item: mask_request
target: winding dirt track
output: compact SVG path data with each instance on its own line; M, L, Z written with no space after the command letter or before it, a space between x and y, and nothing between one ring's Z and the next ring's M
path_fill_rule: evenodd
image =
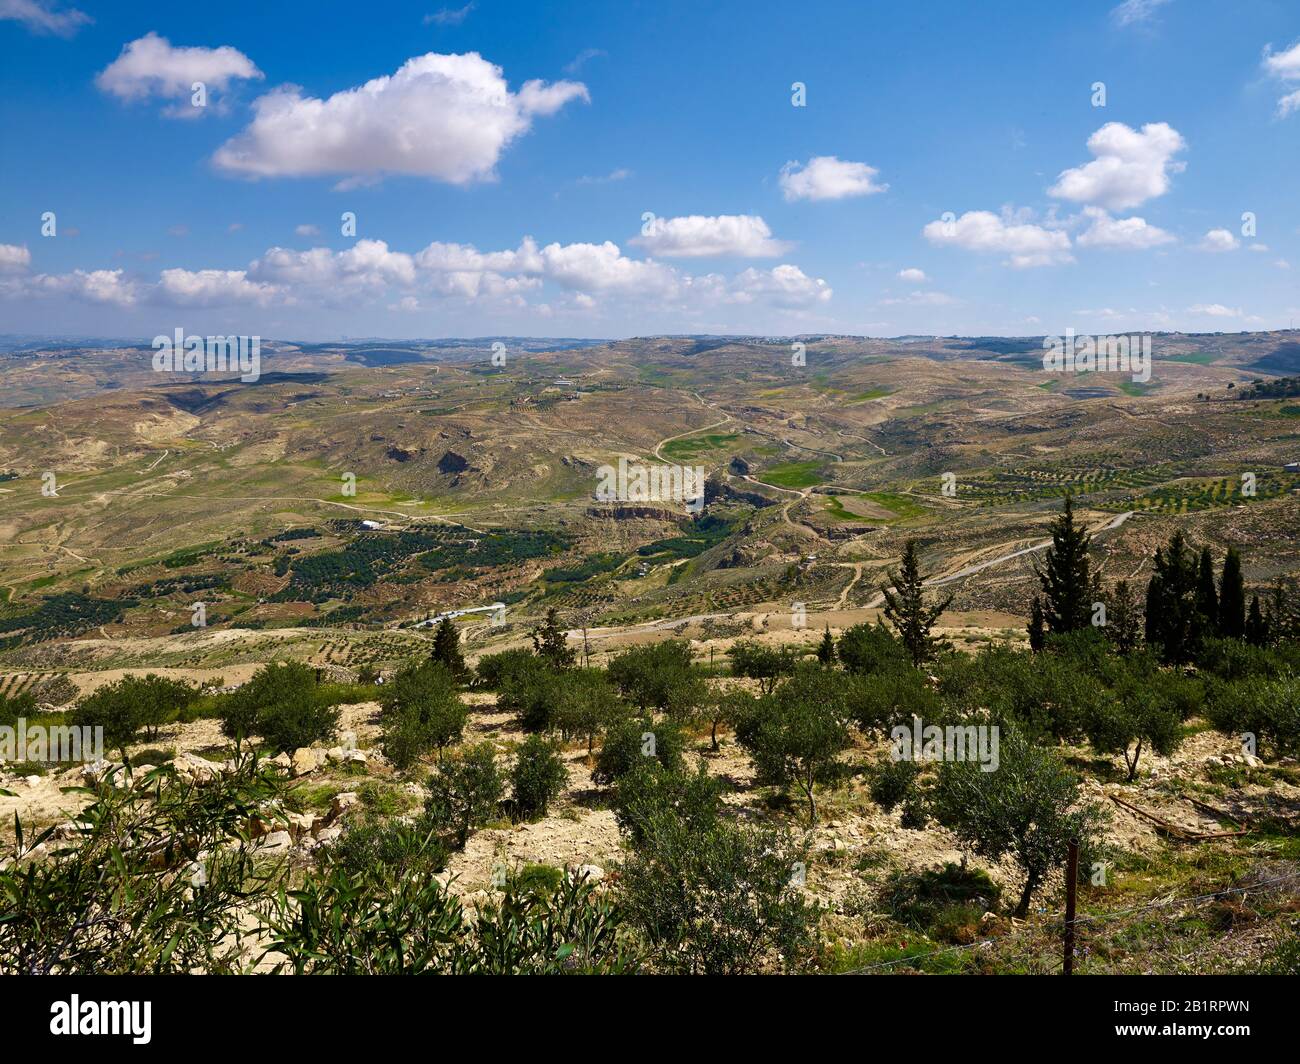
M1016 558L1043 550L1050 546L1052 542L1050 538L1032 546L1019 549L983 562L964 567L950 574L926 579L924 585L930 587L941 586L964 578ZM1134 511L1125 511L1095 529L1091 530L1091 534L1095 535L1118 528L1132 515ZM880 606L884 602L883 594L878 594L868 605L868 609Z

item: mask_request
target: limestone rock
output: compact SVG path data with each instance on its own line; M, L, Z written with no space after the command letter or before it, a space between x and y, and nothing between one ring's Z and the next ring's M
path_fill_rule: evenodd
M342 792L335 795L332 801L329 819L332 824L350 810L360 804L359 795L355 792Z
M292 771L294 776L300 776L308 774L321 767L325 760L325 753L318 748L298 748L292 756Z

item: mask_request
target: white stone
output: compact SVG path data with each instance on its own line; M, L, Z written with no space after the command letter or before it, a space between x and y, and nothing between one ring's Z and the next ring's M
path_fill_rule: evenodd
M286 851L292 847L293 841L292 837L288 831L274 831L264 837L259 846L261 851L275 853Z
M331 803L330 822L336 820L361 802L359 796L356 792L342 792L335 795Z

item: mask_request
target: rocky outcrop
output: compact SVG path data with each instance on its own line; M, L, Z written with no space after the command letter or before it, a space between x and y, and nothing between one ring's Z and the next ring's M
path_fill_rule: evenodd
M586 515L597 518L620 520L645 519L678 522L688 520L692 515L657 506L646 504L619 504L588 508Z
M467 458L457 452L449 450L442 455L437 464L438 471L445 475L454 475L465 471L471 467Z

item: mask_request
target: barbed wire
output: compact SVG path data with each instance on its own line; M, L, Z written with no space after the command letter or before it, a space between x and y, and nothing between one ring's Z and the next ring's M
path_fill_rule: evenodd
M1077 916L1073 922L1076 927L1081 924L1100 924L1128 915L1171 906L1194 904L1233 894L1244 893L1291 881L1300 879L1299 872L1251 884L1184 898L1163 899L1159 901L1095 916ZM896 965L922 961L938 956L1016 940L1038 929L1026 927L1009 935L983 939L972 942L944 948L921 954L908 955L838 973L842 975L855 975ZM1064 920L1064 912L1058 912L1049 917L1049 921Z
M1181 904L1192 904L1236 893L1244 893L1285 882L1300 879L1300 872L1244 886L1236 887L1186 898L1174 898L1094 916L1076 917L1074 922L1076 926L1085 923L1102 923L1123 915Z

